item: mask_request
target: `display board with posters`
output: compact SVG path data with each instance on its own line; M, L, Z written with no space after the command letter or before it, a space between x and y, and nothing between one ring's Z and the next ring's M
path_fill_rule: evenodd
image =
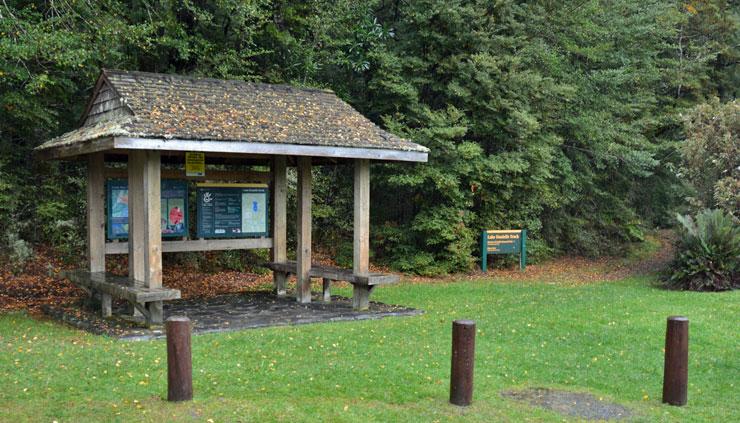
M187 181L169 180L161 180L161 228L163 237L187 237L188 233L188 185ZM129 225L128 218L129 214L128 203L128 181L123 179L112 179L107 181L107 239L119 239L128 238Z
M196 197L197 205L197 238L232 238L265 237L269 235L268 222L268 205L269 191L267 185L261 184L214 184L205 183L197 185Z

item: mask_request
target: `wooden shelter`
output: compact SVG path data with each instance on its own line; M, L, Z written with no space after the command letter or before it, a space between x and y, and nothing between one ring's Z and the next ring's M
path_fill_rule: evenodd
M103 70L77 129L48 141L36 149L40 157L48 159L86 159L88 165L87 220L88 268L71 274L71 280L101 295L103 315L111 315L111 297L125 298L151 323L162 323L162 301L179 298L179 291L162 287L162 252L271 248L275 289L278 295L285 295L287 275L295 273L297 280L296 296L299 302L311 302L310 278L323 277L325 299L332 280L344 280L353 284L353 302L356 309L367 309L370 293L375 285L397 281L392 275L373 274L369 270L370 161L426 162L428 149L382 130L328 90L312 89L154 73ZM271 171L208 170L205 176L188 178L203 181L262 181L271 184L271 229L269 235L257 238L193 239L189 236L175 240L163 240L161 234L161 181L162 177L187 179L183 166L186 152L203 152L207 163L258 165ZM311 265L311 167L316 164L354 164L354 262L351 271ZM106 177L127 177L128 187L128 242L109 242L106 237ZM297 166L297 245L295 263L287 260L287 166ZM114 277L105 273L105 254L129 254L129 278Z

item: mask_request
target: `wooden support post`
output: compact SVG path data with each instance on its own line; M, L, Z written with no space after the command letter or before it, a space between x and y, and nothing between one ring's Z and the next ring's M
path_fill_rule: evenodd
M322 283L323 301L326 302L331 302L331 280L327 278L323 278Z
M128 246L129 250L128 261L129 278L139 281L144 281L144 239L143 224L144 218L143 169L144 160L141 156L146 153L142 151L131 151L128 157L128 201L129 239Z
M672 405L681 406L687 404L688 353L688 330L689 322L687 318L682 316L670 316L667 321L667 325L665 349L664 376L662 402Z
M93 153L88 156L87 181L87 245L89 272L105 272L105 190L104 167L104 153Z
M452 341L451 374L450 395L450 402L455 405L464 406L470 405L472 401L473 389L474 363L475 337L475 322L470 320L453 320Z
M88 155L87 178L87 204L86 208L87 224L87 249L88 267L90 272L105 272L105 198L104 153L99 152ZM110 317L112 313L112 300L109 294L101 293L101 313L103 317Z
M365 159L356 159L354 173L354 228L353 259L353 274L365 275L369 273L369 219L370 197L370 183L369 160ZM353 287L353 308L356 310L367 310L369 307L369 297L372 287L355 284Z
M167 319L166 324L167 352L168 382L168 401L185 401L192 400L193 396L192 375L191 332L191 323L189 318L182 316L174 316Z
M160 170L161 166L160 155L159 151L148 151L134 150L129 153L128 175L129 179L129 277L149 288L158 288L162 286L162 253L161 230L161 191ZM148 303L149 315L149 323L162 324L162 301Z
M272 257L273 262L283 262L287 261L287 169L285 156L275 156L273 160L272 177L273 175L273 232L272 236L273 240ZM286 283L287 275L282 272L273 272L274 290L278 296L286 296Z
M311 225L312 221L311 210L312 195L311 188L311 157L298 157L298 178L297 197L298 201L297 226L297 247L296 251L297 265L297 272L296 276L297 282L296 291L297 301L301 303L309 303L311 300L311 282L309 273L311 266Z

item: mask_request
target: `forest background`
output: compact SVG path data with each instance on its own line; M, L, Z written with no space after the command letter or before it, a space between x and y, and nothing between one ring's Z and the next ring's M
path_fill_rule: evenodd
M630 244L641 241L646 230L675 225L675 213L719 206L736 215L740 190L737 136L738 116L740 13L732 0L577 0L564 2L496 0L236 1L1 0L0 11L0 262L22 265L41 244L74 262L84 254L84 166L79 163L38 161L33 155L33 147L76 126L101 68L163 72L327 88L387 130L431 148L429 164L374 165L372 171L372 260L404 272L436 274L470 270L475 265L481 229L528 228L530 256L537 259L565 254L591 256L621 254ZM341 262L351 256L352 168L343 166L317 168L314 201L315 243L332 246L327 253ZM727 142L695 145L709 134Z

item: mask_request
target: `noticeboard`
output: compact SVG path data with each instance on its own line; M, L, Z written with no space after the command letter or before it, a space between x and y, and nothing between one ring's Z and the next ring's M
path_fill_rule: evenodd
M512 254L520 254L520 268L525 271L526 265L526 236L527 232L524 228L523 230L486 230L481 233L481 267L483 272L487 272L487 255Z
M188 186L186 181L168 180L161 180L161 228L163 237L185 237L188 233ZM107 181L107 239L117 239L128 238L129 225L128 218L129 214L128 203L128 181L123 179L112 179Z
M267 186L263 184L205 184L198 184L196 193L197 209L197 237L202 238L232 238L265 237L269 235L268 226L268 202L269 194Z

